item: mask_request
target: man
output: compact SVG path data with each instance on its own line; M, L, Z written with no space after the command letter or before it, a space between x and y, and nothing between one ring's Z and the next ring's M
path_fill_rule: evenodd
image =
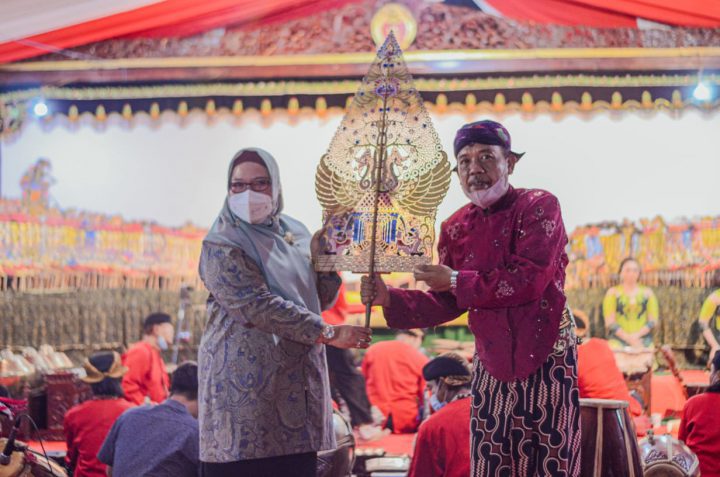
M639 401L631 396L624 377L616 363L615 356L607 340L590 337L588 318L581 314L575 314L576 335L583 340L577 349L578 386L581 398L595 398L600 399L623 400L628 402L630 414L635 418L642 415L643 410Z
M384 341L373 344L367 350L362 362L362 370L367 383L367 393L371 403L379 408L386 417L384 427L397 434L415 432L420 422L420 411L423 401L425 382L422 376L422 369L429 359L419 351L423 338L423 332L418 329L414 330L402 330L398 332L395 340Z
M147 405L132 409L121 415L112 427L99 452L98 459L108 465L107 475L121 477L137 476L172 477L197 476L199 469L199 435L197 417L198 368L196 363L187 362L180 365L173 374L170 398L158 405Z
M165 365L160 351L167 350L174 337L174 329L169 315L164 313L153 313L145 318L143 327L144 333L142 340L131 346L123 356L123 363L129 370L123 378L122 385L126 398L136 404L143 404L149 402L159 403L167 399L169 381Z
M326 352L332 397L337 402L341 397L347 405L350 414L352 426L358 429L359 438L364 441L373 441L386 434L379 426L375 425L371 405L366 392L366 383L363 376L357 369L352 352L348 349L342 349L327 345ZM341 285L338 297L333 307L322 313L323 320L326 324L334 326L345 324L345 319L350 305L346 302L344 286Z
M121 363L120 355L116 352L95 353L82 364L87 374L81 380L90 385L94 398L71 408L66 414L64 420L64 430L67 448L66 461L67 467L73 470L74 477L102 477L106 475L106 465L97 459L97 454L112 425L123 412L134 406L124 398L119 379L128 371Z
M596 338L588 338L578 348L577 366L578 370L578 385L581 398L588 398L622 400L629 403L628 410L634 422L636 434L643 437L652 426L647 415L643 413L642 403L631 395L624 377L617 365L614 354L607 340Z
M469 436L471 405L471 369L466 360L458 354L450 352L440 355L424 366L423 375L430 393L430 402L434 413L420 425L410 466L408 477L467 477L470 473L470 440Z
M567 257L564 250L567 241L558 200L547 191L512 188L508 179L521 155L512 151L510 133L495 121L480 121L466 125L458 131L453 145L461 187L472 203L463 207L442 224L438 247L440 264L418 267L414 277L429 284L430 291L388 289L379 277L364 277L361 291L364 302L382 305L389 326L396 328L428 327L449 321L468 311L470 328L475 336L476 354L472 387L471 450L473 476L577 476L580 470L580 440L575 337L563 290Z
M720 352L716 352L712 361L711 368L710 385L705 393L694 396L687 401L684 407L678 437L697 455L700 462L700 469L702 477L720 477Z

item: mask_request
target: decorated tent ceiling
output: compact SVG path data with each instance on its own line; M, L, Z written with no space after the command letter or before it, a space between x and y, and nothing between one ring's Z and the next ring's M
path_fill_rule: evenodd
M116 112L128 120L139 111L158 117L167 109L181 115L198 108L210 115L225 108L236 115L253 108L265 114L278 110L293 114L311 108L320 114L331 108L342 108L372 59L375 46L372 30L416 32L405 51L409 69L419 81L419 87L435 112L454 111L588 112L605 109L618 110L698 107L710 109L720 106L716 99L699 103L691 95L699 80L720 87L720 28L714 26L716 7L694 0L677 5L667 0L609 0L603 3L603 13L688 26L653 25L640 29L635 22L606 23L613 28L596 28L590 13L598 8L594 0L541 0L545 17L533 16L532 3L519 0L400 0L395 4L386 0L268 0L261 2L246 0L135 0L124 4L125 12L95 0L52 0L64 23L37 8L38 2L11 0L3 4L15 26L0 47L0 131L16 131L29 107L40 98L50 103L52 113L74 119L87 112L100 121ZM571 23L551 15L574 9L578 11ZM17 21L26 12L27 26ZM386 9L399 3L401 7L390 12Z
M114 39L182 38L219 28L236 27L253 30L261 26L320 15L343 5L353 4L361 11L371 12L388 1L336 0L205 0L130 0L123 2L106 2L98 0L49 0L43 1L5 0L0 7L3 29L0 35L0 63L6 63ZM720 3L700 0L577 0L477 0L464 2L466 14L468 5L481 6L496 19L501 15L529 26L533 24L637 29L638 19L660 23L652 26L663 30L663 26L720 28ZM428 8L441 2L424 0L403 1L421 21ZM351 21L333 25L335 30L358 27ZM462 43L465 37L481 32L470 30L456 40ZM366 46L359 50L351 42L348 46L354 51L369 51ZM432 23L441 28L442 20L433 17ZM435 32L447 37L449 32L444 28ZM665 35L673 36L672 30L665 28ZM522 48L528 46L520 44L505 47ZM465 19L453 17L459 23L466 23ZM430 49L443 49L431 44ZM558 30L567 36L568 31ZM427 44L418 47L428 49ZM615 36L620 32L609 32Z

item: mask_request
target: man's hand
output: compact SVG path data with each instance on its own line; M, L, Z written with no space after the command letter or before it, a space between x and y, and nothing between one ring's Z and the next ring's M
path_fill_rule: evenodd
M414 269L414 277L416 281L425 281L432 291L441 292L450 290L451 286L451 276L453 271L450 267L443 265L421 265Z
M346 349L357 348L364 349L369 347L372 339L372 329L359 326L347 325L336 325L338 326L333 326L335 334L326 344L337 348Z
M368 304L385 306L389 306L390 302L390 298L386 284L383 281L379 274L375 274L373 277L367 276L363 276L361 279L361 302L366 305Z
M322 228L316 231L312 237L310 245L311 258L313 263L315 263L316 259L319 254L321 250L321 244L323 235L326 233L326 228Z

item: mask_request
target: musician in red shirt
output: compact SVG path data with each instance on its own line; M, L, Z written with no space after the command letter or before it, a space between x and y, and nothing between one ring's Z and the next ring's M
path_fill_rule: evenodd
M631 396L622 373L616 363L614 354L607 340L596 338L591 338L585 340L578 348L578 383L581 398L592 398L628 401L630 414L634 416L640 416L643 411L639 401Z
M416 439L415 448L407 477L467 477L470 473L470 435L471 393L470 389L471 377L471 370L467 361L458 354L450 352L440 355L424 366L423 375L430 393L430 404L434 413L421 424Z
M702 477L720 477L720 350L714 356L711 368L710 385L704 393L691 397L684 406L678 437L697 455L700 463L700 469Z
M421 330L400 330L395 339L376 343L368 348L362 362L362 369L367 385L367 393L371 403L379 408L386 418L384 426L392 430L394 434L411 433L416 431L420 421L420 410L422 406L425 382L422 376L422 369L429 359L418 349L422 346L423 334Z
M146 317L143 327L144 331L143 339L129 348L122 358L123 365L127 367L128 371L123 378L122 385L126 398L136 404L143 404L148 400L155 403L161 403L168 397L169 379L165 364L162 358L161 351L166 350L173 341L174 331L170 316L164 313L154 313Z
M93 398L71 408L66 414L64 420L64 431L67 445L66 464L72 470L75 477L106 477L106 465L97 460L97 454L107 434L115 421L122 413L134 406L124 398L119 379L128 371L121 363L121 358L115 351L96 354L85 360L84 367L87 375L81 379L90 385L93 393Z

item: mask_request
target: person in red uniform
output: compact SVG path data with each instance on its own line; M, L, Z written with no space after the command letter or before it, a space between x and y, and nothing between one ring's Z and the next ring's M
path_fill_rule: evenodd
M66 414L64 420L64 431L67 445L66 464L72 470L75 477L106 477L106 465L97 460L97 454L108 432L118 417L133 405L124 398L120 380L127 370L121 363L120 355L115 352L97 353L85 360L84 367L87 374L81 379L90 385L93 393L93 398L71 408Z
M174 331L170 316L164 313L153 313L144 319L144 335L142 340L131 346L123 356L123 365L127 367L128 371L123 378L122 385L126 397L131 403L142 404L148 400L155 403L161 403L168 397L169 381L168 374L160 351L166 350L173 341Z
M623 375L616 363L614 354L607 340L596 338L588 338L578 348L578 386L581 398L589 398L619 400L629 402L628 410L634 422L637 436L644 436L651 427L651 423L648 416L644 414L641 402L631 395Z
M434 413L421 424L417 436L413 456L407 477L467 477L470 473L470 450L471 380L471 370L467 361L458 354L450 352L440 355L424 366L423 375L431 395L430 403Z
M641 403L631 396L623 375L616 363L614 354L607 340L596 338L585 339L578 349L578 385L581 398L592 398L628 401L630 414L635 417L643 413Z
M710 385L705 393L694 396L687 401L684 407L678 436L698 457L700 464L700 469L702 477L720 477L720 351L715 353L711 368Z
M425 383L422 374L422 369L429 359L418 349L422 346L423 332L417 328L410 330L399 330L395 340L384 341L373 344L367 350L362 362L362 371L367 383L367 393L371 403L379 408L386 418L384 426L397 434L412 433L417 430L420 420L420 410L422 406Z

